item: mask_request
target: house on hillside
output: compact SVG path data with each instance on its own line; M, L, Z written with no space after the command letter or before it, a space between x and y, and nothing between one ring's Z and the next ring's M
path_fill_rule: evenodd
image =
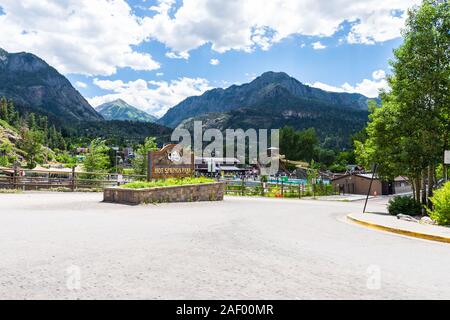
M366 173L362 174L348 174L337 177L332 180L332 186L342 194L358 194L365 195L368 191L372 177L372 173ZM398 177L393 180L395 181L385 181L376 176L375 177L372 184L371 195L387 195L411 192L412 188L407 178L403 177Z

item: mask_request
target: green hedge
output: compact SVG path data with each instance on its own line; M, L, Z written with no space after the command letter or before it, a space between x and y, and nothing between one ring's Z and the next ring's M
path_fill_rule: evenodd
M420 215L422 207L421 206L416 200L409 196L398 196L400 197L395 197L390 200L388 206L388 210L391 215L396 215L403 214L413 216Z
M430 198L433 205L433 210L427 209L431 219L435 220L439 225L450 225L450 182L447 182L442 188L435 191L434 196Z
M177 186L194 184L198 184L211 183L216 181L210 178L200 177L197 178L191 178L171 179L173 178L162 180L154 180L149 182L145 182L141 181L133 182L121 186L122 188L133 189L141 189L158 187Z

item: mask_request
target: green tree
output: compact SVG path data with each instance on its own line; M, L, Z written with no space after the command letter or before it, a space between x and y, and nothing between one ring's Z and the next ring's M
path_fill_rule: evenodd
M423 205L427 203L426 182L430 187L428 196L432 195L432 189L436 164L442 159L443 151L448 145L448 135L450 131L450 18L450 9L448 1L425 0L420 7L415 7L408 12L408 18L403 32L404 42L394 53L395 58L391 63L394 72L389 78L390 92L382 94L382 108L372 108L365 142L360 141L355 144L358 159L367 166L374 163L379 164L380 175L391 179L396 175L407 175L414 184L416 200L422 200Z
M148 152L158 150L158 148L156 142L156 138L152 137L147 137L145 140L143 145L140 145L135 153L135 157L132 162L133 167L135 174L140 175L147 175L147 158Z
M285 155L287 159L292 160L299 160L309 162L315 158L316 158L319 144L319 140L317 136L316 132L314 128L310 128L305 130L299 131L294 130L292 127L283 127L280 131L280 150L281 154Z
M9 140L4 140L6 141L0 141L0 166L4 166L5 167L9 165L10 164L10 160L13 147Z
M93 140L92 140L89 147L89 151L84 160L83 164L85 171L90 172L106 172L110 165L109 154L108 156L109 149L106 145L105 141L98 138Z
M43 135L41 131L29 130L23 130L22 137L23 139L20 145L21 149L25 152L25 159L27 163L27 168L31 169L35 168L38 163L42 163L44 154L42 144L44 139Z
M0 100L0 119L8 122L9 117L8 116L8 105L7 101L5 97L2 97Z
M7 121L10 123L12 123L14 116L16 112L14 105L13 100L9 100L7 106L8 112L8 116Z

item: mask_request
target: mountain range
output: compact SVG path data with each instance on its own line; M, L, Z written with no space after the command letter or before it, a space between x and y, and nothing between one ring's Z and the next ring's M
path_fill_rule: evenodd
M157 123L171 127L182 126L192 131L193 121L203 121L203 128L216 128L222 130L229 128L245 130L249 128L262 129L280 128L284 126L290 126L298 130L314 127L319 137L326 147L337 149L346 148L350 145L350 136L364 128L368 119L368 103L370 99L360 94L341 93L329 92L305 85L283 72L266 72L251 82L240 86L235 85L225 89L215 89L208 91L202 95L188 98L169 110Z
M151 132L159 132L165 135L170 131L167 127L174 128L180 125L190 128L195 120L202 120L205 128L263 129L280 128L287 125L297 129L315 128L323 145L337 149L348 147L350 136L365 127L368 117L367 105L369 98L359 94L329 92L306 85L283 72L266 72L248 84L234 85L226 89L218 88L210 90L199 96L189 97L172 108L160 120L128 104L121 99L99 106L96 111L65 77L39 57L29 53L16 53L12 54L0 49L0 95L13 100L18 109L40 113L48 116L49 120L70 128L73 134L90 132L104 136L113 134L109 127L123 133L130 129L131 121L143 122L134 124L134 137ZM101 129L93 131L86 127L87 122Z
M283 72L266 72L249 83L238 86L234 85L226 89L218 88L205 92L202 96L189 97L169 110L158 122L169 127L175 127L184 120L189 118L203 115L209 113L221 113L244 108L253 108L276 106L280 107L280 112L285 113L286 111L274 97L282 99L291 103L293 99L300 99L307 106L309 101L311 105L318 104L327 106L331 109L350 110L367 110L367 104L368 98L359 94L341 93L329 92L303 84L294 78Z
M52 120L63 123L80 120L85 120L92 121L103 120L103 117L95 111L82 95L74 88L68 80L55 69L38 57L29 53L9 53L0 48L0 97L3 96L13 100L16 106L22 110L38 112L46 115Z
M119 99L114 101L103 104L95 108L97 112L101 114L106 120L126 120L131 121L152 122L156 122L157 118L145 112L140 110L135 107L130 105L121 99Z

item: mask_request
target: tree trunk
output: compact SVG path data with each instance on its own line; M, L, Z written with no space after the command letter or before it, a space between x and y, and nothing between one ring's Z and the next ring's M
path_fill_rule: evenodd
M415 180L416 187L415 190L415 196L416 194L415 198L417 202L420 202L420 195L421 185L420 178L418 175Z
M425 168L422 172L422 197L421 201L422 205L426 206L427 204L427 183L426 178L427 174ZM425 211L423 207L422 209L422 213L423 215Z
M431 210L433 206L430 199L433 195L433 191L435 182L434 177L435 166L433 165L429 165L428 168L428 182L427 205L430 210Z

